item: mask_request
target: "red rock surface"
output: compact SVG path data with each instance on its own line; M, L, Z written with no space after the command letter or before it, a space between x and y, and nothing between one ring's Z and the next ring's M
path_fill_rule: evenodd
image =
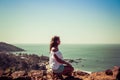
M56 76L51 72L53 71L47 70L32 70L28 72L22 71L17 71L13 72L10 76L2 75L2 70L0 73L1 73L0 78L0 80L60 80L62 79L58 79L60 78ZM63 79L62 80L116 80L116 76L118 73L118 68L120 68L116 66L112 69L108 69L112 71L109 72L113 71L111 72L114 74L110 75L106 74L106 72L107 70L99 72L92 72L91 74L81 71L75 71L72 73L72 77L70 76L66 76L62 75Z

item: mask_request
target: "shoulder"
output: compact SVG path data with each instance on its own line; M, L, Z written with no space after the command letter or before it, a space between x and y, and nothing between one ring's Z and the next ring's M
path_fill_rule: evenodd
M53 52L57 52L58 50L58 48L52 47L51 50Z

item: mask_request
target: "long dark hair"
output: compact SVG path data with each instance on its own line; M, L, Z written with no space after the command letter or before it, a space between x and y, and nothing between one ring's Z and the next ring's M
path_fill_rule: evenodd
M50 50L51 52L51 48L53 47L57 48L55 47L59 47L57 46L59 45L57 41L61 40L60 39L59 36L56 36L52 37L50 44Z

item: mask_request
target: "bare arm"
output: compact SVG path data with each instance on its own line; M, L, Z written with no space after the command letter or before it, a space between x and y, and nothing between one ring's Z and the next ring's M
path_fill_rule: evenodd
M54 56L57 62L68 65L69 66L70 66L72 65L67 62L61 59L55 54L54 55ZM58 51L58 48L53 47L52 50L54 52Z
M60 63L68 65L71 65L69 63L61 59L55 54L54 55L55 59Z

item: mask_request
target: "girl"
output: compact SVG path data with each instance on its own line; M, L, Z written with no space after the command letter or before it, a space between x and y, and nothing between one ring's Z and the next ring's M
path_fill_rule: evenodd
M50 44L50 55L49 60L50 68L54 71L52 72L57 73L65 75L71 76L72 73L74 69L71 65L72 64L70 64L67 62L63 60L63 57L60 51L59 50L58 46L60 45L60 40L59 36L55 36L53 37L52 38Z

